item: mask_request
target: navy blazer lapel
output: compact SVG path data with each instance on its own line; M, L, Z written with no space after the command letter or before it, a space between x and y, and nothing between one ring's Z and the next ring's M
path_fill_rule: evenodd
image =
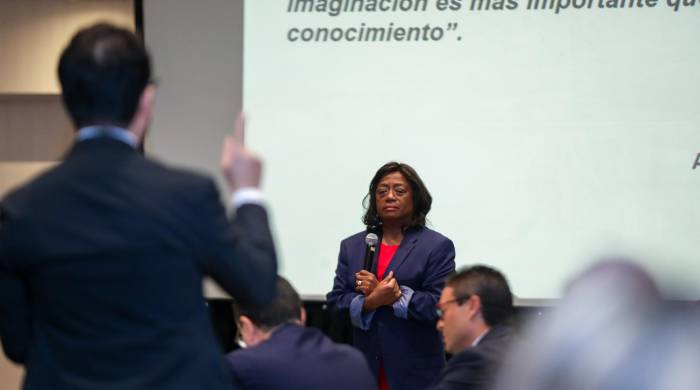
M394 275L396 274L396 270L400 267L409 255L415 246L418 240L418 237L422 229L411 229L407 231L405 236L396 252L390 262L382 276L382 279L387 275L389 271L394 271Z

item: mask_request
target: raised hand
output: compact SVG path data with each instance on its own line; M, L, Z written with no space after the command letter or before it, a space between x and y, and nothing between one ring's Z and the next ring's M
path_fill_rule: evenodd
M259 157L245 148L245 118L243 113L241 112L236 120L233 133L225 138L223 145L220 163L222 171L229 187L232 192L242 188L259 188L262 174L262 163Z

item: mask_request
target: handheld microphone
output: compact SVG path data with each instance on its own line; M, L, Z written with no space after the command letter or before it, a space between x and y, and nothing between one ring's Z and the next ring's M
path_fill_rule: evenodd
M371 232L366 235L365 240L366 248L364 261L364 265L363 269L371 272L371 267L373 258L376 250L376 246L379 240L377 234Z

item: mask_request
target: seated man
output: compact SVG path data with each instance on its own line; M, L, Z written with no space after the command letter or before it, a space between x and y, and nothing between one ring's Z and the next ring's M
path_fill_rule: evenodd
M304 327L306 314L299 296L287 280L280 277L277 283L278 296L274 302L268 306L257 308L234 303L234 312L238 320L239 332L247 348L235 351L227 356L234 375L234 389L301 389L310 390L317 389L352 390L377 388L365 358L361 353L350 346L335 344L318 329Z
M483 389L490 385L497 365L501 362L513 336L512 328L506 325L512 312L512 295L505 277L499 272L486 266L478 265L461 270L448 278L437 306L439 318L437 328L442 333L446 352L453 354L434 384L433 390L464 389Z

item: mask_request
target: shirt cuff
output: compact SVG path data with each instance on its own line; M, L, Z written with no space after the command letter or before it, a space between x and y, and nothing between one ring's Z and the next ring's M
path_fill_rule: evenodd
M231 203L234 208L238 208L246 204L252 204L256 205L263 206L264 202L264 197L262 193L259 189L252 187L245 187L237 190L232 194L231 199Z
M349 309L350 313L351 321L354 326L362 330L368 330L370 327L372 319L375 313L375 310L363 312L362 308L364 304L365 298L363 295L358 295L351 301Z
M405 286L400 286L401 292L401 296L392 305L394 313L398 318L407 319L408 317L408 307L411 299L415 291L409 287Z

